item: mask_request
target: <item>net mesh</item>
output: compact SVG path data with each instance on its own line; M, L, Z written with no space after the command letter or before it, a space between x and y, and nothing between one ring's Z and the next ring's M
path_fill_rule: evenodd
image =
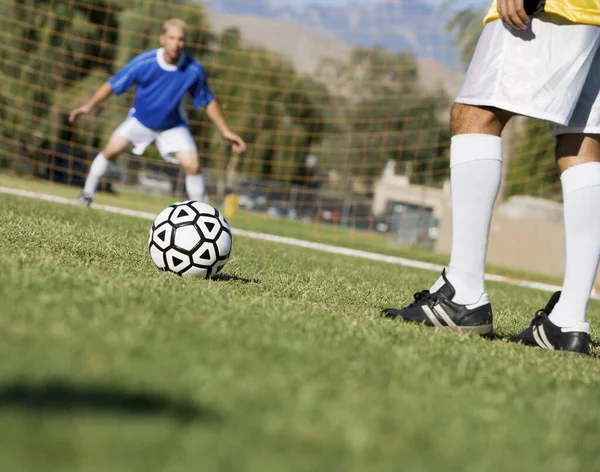
M133 91L106 101L96 111L72 125L67 121L70 110L86 102L97 88L139 52L157 47L163 20L180 16L188 25L186 50L204 65L212 88L231 128L247 141L248 151L236 156L202 111L189 109L191 131L201 152L211 201L219 202L231 191L239 196L240 211L328 224L343 228L390 233L401 243L433 247L447 180L450 137L448 123L449 107L460 85L487 3L476 4L472 10L436 9L416 0L369 2L359 5L321 4L308 7L286 7L259 0L218 0L199 2L144 0L49 0L2 0L0 16L2 75L0 165L4 172L29 175L73 186L82 186L93 157L102 149L115 127L124 119L132 103ZM558 181L551 157L552 145L544 125L522 120L514 127L515 143L510 149L503 196L527 194L559 199ZM100 188L162 194L180 199L185 195L183 170L162 160L153 146L141 158L125 152L111 169ZM324 232L315 224L314 233Z

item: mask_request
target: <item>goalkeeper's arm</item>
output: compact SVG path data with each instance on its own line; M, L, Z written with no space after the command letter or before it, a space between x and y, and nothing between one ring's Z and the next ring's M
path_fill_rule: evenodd
M211 120L219 130L224 138L232 144L232 148L234 152L241 153L246 151L246 144L242 138L230 130L216 100L213 99L206 107L206 112Z
M85 114L89 113L100 103L110 96L113 92L112 87L109 82L106 82L98 89L92 97L86 104L71 111L69 118L69 122L73 123L77 118L81 114Z

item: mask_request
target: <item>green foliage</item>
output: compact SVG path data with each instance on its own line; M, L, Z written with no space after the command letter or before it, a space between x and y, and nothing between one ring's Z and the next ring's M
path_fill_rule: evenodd
M455 34L455 46L461 51L461 59L466 68L469 64L474 52L480 35L483 29L483 19L486 13L478 7L469 7L460 10L453 15L447 27L448 31Z
M110 100L91 117L85 117L73 128L66 121L69 110L87 100L100 84L140 52L157 46L162 23L166 18L179 17L188 23L187 50L205 65L211 85L232 129L242 135L249 144L249 150L239 161L239 171L274 179L289 180L308 153L318 151L321 162L333 167L341 163L355 167L357 176L375 177L387 161L394 158L415 182L432 182L440 179L439 169L446 168L447 126L439 118L448 106L443 94L425 93L419 86L416 60L407 54L391 54L380 48L356 48L348 63L329 64L348 87L339 94L323 79L299 74L288 60L263 48L242 45L239 31L232 27L216 37L209 27L206 12L201 4L184 1L94 0L89 2L17 0L3 0L0 4L0 27L9 44L0 48L3 111L0 134L11 153L35 160L42 150L52 148L58 141L67 139L94 148L102 145L130 107L133 91ZM192 130L205 157L205 166L224 170L229 161L231 150L205 115L192 115Z
M497 309L496 329L500 339L491 341L381 318L380 308L411 302L414 289L431 284L432 272L343 256L236 236L232 257L223 271L231 277L210 281L182 278L158 271L150 260L146 244L150 221L16 197L0 195L0 296L5 307L0 318L0 365L2 404L0 411L0 454L4 471L153 472L243 471L330 472L438 471L535 472L597 471L598 467L598 437L600 386L598 360L515 345L500 340L524 328L534 312L546 302L548 293L492 282L486 287ZM593 338L597 340L600 305L592 300L589 310ZM264 226L277 221L261 219Z
M328 93L324 86L310 77L297 74L291 64L283 58L262 48L241 46L239 29L231 28L224 31L219 38L215 52L203 58L210 75L211 86L226 113L230 126L239 132L249 144L249 149L242 161L240 171L271 178L286 180L292 176L296 163L302 162L312 144L319 141L327 125L324 111L328 103ZM219 139L217 130L205 118L194 130L195 134L204 137L204 153L210 166L223 169L230 152L229 147Z
M140 52L157 47L158 36L162 31L162 24L166 19L177 17L183 19L188 27L186 31L186 51L197 59L206 52L209 44L214 38L207 22L206 12L200 4L191 4L186 1L153 1L135 0L128 3L118 16L119 30L118 42L114 46L117 52L113 67L115 71L119 69Z
M388 159L395 160L404 174L408 175L414 183L432 183L442 181L448 163L446 154L449 135L446 122L446 115L449 102L443 92L433 93L424 91L419 84L417 63L413 57L405 53L392 53L376 48L354 48L349 63L326 61L321 64L321 74L336 78L337 82L342 84L338 91L339 97L333 102L340 111L337 117L333 116L342 132L329 139L319 150L324 153L332 149L342 149L346 152L343 157L347 165L359 169L362 176L371 177L378 175Z
M95 68L106 68L106 63L113 57L110 45L115 36L110 27L117 23L109 8L99 2L104 8L92 11L83 5L63 0L54 0L42 3L31 0L6 2L1 5L0 29L11 45L0 48L0 59L4 66L0 75L3 85L5 101L4 112L0 133L2 139L10 142L16 154L35 159L41 150L49 147L59 138L61 118L56 114L55 104L58 96Z
M542 121L526 118L518 135L519 142L509 161L506 188L506 196L519 195L530 195L554 199L559 199L561 195L561 189L554 157L554 142L549 133L548 125Z
M7 66L3 71L3 99L8 102L3 109L2 135L20 147L19 153L34 157L41 148L51 147L65 132L67 112L75 105L83 103L104 80L140 52L157 46L157 37L165 18L182 17L189 26L187 33L187 52L205 63L213 89L226 113L230 126L244 136L252 146L241 170L278 178L288 178L294 166L289 164L303 159L306 148L318 140L325 127L325 119L322 111L327 102L326 89L308 77L298 75L287 61L263 49L241 46L239 31L227 29L218 40L210 30L203 6L182 1L92 1L94 8L59 0L50 1L41 6L31 0L23 2L5 2L0 5L2 30L13 42L11 47L0 48L0 57ZM112 99L112 104L98 110L98 119L87 117L80 120L73 136L75 140L86 144L103 142L122 119L132 100L133 91ZM230 149L220 138L216 129L204 118L193 126L194 133L199 139L210 164L217 167L223 166ZM216 41L215 53L206 54Z

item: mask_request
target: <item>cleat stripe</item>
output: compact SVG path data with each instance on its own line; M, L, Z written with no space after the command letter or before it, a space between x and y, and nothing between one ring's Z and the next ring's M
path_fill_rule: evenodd
M544 341L541 337L539 332L540 328L536 326L534 326L532 331L534 339L540 348L549 350L554 349L550 346L544 342ZM545 334L544 332L544 337L546 337Z
M544 345L537 332L537 327L533 327L532 331L534 339L538 346L543 349L547 349L548 348Z
M456 325L441 305L434 305L434 310L437 315L439 315L448 326L456 326Z
M554 348L552 344L550 342L544 329L543 325L540 325L538 328L538 332L542 340L548 347L546 347L550 350L553 350Z
M438 327L442 327L444 326L440 323L435 315L427 305L425 305L421 307L424 312L433 324L434 326Z

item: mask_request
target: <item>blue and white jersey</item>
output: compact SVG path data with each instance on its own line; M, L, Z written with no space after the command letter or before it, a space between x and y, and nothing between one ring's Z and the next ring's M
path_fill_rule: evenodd
M115 75L108 80L115 94L119 95L125 92L131 85L136 84L135 100L130 115L134 117L145 126L154 130L164 130L187 125L187 117L185 106L188 93L192 98L194 108L200 108L209 104L214 98L208 86L206 75L202 66L189 55L182 53L180 59L177 64L169 64L164 60L163 49L161 48L142 53L133 59Z

